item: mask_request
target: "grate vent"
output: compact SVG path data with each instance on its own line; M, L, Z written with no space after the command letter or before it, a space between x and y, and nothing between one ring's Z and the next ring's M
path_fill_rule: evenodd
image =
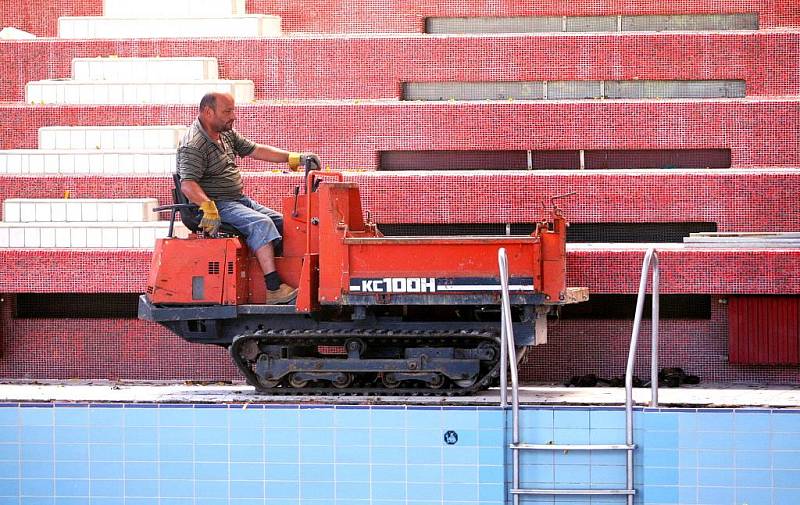
M219 274L220 272L220 262L209 262L208 265L208 273L211 274Z
M227 274L232 275L234 274L234 263L232 262L228 262L227 265Z

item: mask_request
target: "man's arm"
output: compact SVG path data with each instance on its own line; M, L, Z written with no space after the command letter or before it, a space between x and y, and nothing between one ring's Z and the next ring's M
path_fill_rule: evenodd
M197 181L191 180L185 180L181 182L181 191L187 198L191 202L197 205L201 205L202 203L211 200L206 194Z
M290 152L272 146L257 144L255 148L248 156L257 160L278 163L286 163L289 159Z

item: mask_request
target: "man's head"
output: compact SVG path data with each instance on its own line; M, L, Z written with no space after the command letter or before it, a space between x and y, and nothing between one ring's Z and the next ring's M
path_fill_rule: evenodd
M231 130L236 119L235 112L235 104L233 96L227 93L212 92L204 95L200 103L199 110L199 114L201 121L206 129L210 132L214 132L218 133Z

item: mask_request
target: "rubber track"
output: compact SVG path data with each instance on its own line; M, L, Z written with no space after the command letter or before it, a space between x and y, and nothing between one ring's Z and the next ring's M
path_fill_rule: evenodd
M499 375L500 338L495 331L462 331L400 332L396 331L334 330L323 331L311 330L263 330L255 333L237 336L229 348L233 361L249 383L255 387L258 393L272 395L315 395L338 396L362 395L399 396L462 396L474 394L488 388ZM429 388L423 386L411 388L361 387L336 388L332 386L293 388L282 385L274 388L264 388L260 386L258 377L249 364L242 359L239 350L249 340L262 340L268 345L317 346L341 346L348 338L358 338L365 342L367 346L380 344L382 340L410 339L409 345L463 345L465 339L491 342L496 345L496 357L489 371L482 376L469 388L461 388L451 383L439 389Z

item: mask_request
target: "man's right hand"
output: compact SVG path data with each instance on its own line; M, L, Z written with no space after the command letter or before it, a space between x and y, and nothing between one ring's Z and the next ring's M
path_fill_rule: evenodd
M201 203L199 207L203 214L202 218L199 225L202 230L207 234L211 236L215 236L219 229L221 222L220 216L217 208L213 200L208 200Z

